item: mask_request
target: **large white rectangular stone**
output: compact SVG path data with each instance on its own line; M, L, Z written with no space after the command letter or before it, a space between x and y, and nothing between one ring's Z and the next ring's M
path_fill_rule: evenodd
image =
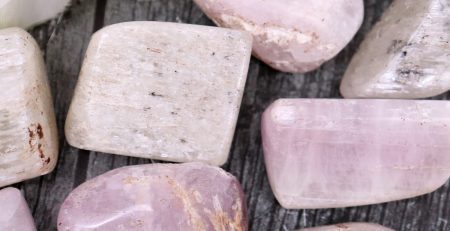
M233 135L245 84L251 52L251 36L244 32L213 27L159 22L127 22L106 27L93 36L88 48L66 123L66 136L70 144L79 148L110 153L180 162L199 161L217 165L223 164L227 159Z

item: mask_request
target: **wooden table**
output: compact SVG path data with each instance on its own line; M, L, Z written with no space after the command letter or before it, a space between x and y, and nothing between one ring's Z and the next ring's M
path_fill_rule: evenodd
M270 103L279 98L339 98L339 83L350 59L367 32L379 18L391 0L365 0L365 19L362 28L351 44L334 59L328 62L316 71L305 75L280 73L253 59L251 64L244 97L230 158L224 167L239 179L245 190L249 210L250 230L259 231L292 230L298 228L352 221L375 222L399 230L450 230L449 183L431 194L412 199L376 205L342 209L300 210L290 210L282 209L274 198L269 186L264 166L260 130L260 118L263 111ZM60 137L60 154L57 168L49 175L18 184L24 191L40 231L55 230L60 205L72 189L85 181L114 168L129 165L149 163L151 160L112 155L76 149L68 145L64 138L63 126L86 48L93 32L104 26L125 21L144 20L170 21L197 24L214 25L190 0L76 0L65 14L58 19L30 30L44 51L55 105ZM446 99L445 94L435 99Z

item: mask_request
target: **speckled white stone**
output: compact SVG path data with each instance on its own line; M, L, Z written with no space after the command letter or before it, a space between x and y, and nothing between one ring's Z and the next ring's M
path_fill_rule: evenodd
M301 229L297 231L394 231L393 229L387 228L377 224L365 223L361 223L356 222L352 223L345 223L327 226L324 226L311 228Z
M434 96L450 90L450 0L396 0L382 17L381 21L375 25L372 31L368 34L353 58L346 72L341 85L341 94L347 98L422 98Z
M227 160L245 84L251 52L251 36L244 32L221 28L182 24L157 22L129 22L109 26L96 33L90 42L66 122L66 136L70 144L78 148L139 157L181 162L197 161L220 165Z
M315 69L338 54L350 41L356 33L363 21L364 5L362 0L244 0L193 0L205 13L210 18L218 25L224 27L244 30L249 32L254 36L253 51L254 55L275 69L287 72L304 73Z
M58 139L54 112L45 67L40 49L30 34L19 28L0 29L0 187L42 175L52 171L56 164L58 151Z
M27 203L18 189L14 188L7 188L0 190L0 231L36 231L34 221Z

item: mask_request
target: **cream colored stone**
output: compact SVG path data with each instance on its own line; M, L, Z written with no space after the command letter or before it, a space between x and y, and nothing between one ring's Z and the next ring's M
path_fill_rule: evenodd
M38 46L30 34L19 28L0 29L0 187L42 175L52 171L56 164L58 151L58 138L52 102L42 55Z
M233 135L245 84L251 52L251 36L244 32L220 28L181 24L156 22L130 22L113 25L102 29L93 36L87 52L66 123L66 136L70 144L79 148L110 153L180 162L199 161L217 165L223 164L227 159Z
M450 90L450 1L434 0L396 0L383 16L381 20L368 35L353 58L346 72L341 85L341 94L347 98L421 98L434 96Z

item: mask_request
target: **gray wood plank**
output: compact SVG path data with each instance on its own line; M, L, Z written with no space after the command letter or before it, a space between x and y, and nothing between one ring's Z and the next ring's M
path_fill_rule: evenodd
M269 186L264 166L260 132L260 118L263 111L270 103L279 98L339 98L339 84L346 67L361 41L392 0L365 0L365 20L361 29L351 44L334 59L328 62L318 70L304 75L280 73L268 67L257 60L252 59L244 97L229 161L224 167L240 180L246 193L249 210L250 230L256 231L275 230L292 230L298 228L352 221L365 221L379 223L398 230L450 230L449 183L433 193L416 198L377 205L340 209L302 210L288 210L281 208L274 198ZM149 20L178 22L207 25L213 25L191 0L78 0L64 15L59 22L54 21L33 29L32 33L38 40L45 52L50 81L54 97L58 124L61 137L61 149L60 158L57 168L52 174L20 184L32 209L39 230L56 230L56 220L60 204L72 189L82 182L112 169L127 165L149 163L154 161L80 150L70 147L63 139L63 125L82 60L90 35L103 24L108 25L120 22L136 20ZM448 99L446 94L433 99Z

